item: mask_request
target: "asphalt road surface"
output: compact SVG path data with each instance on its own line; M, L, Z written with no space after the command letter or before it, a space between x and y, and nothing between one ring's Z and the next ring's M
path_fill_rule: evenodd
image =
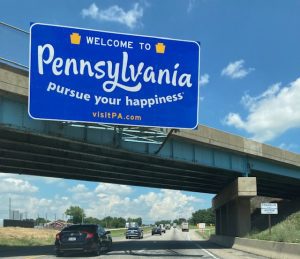
M226 259L249 258L264 258L247 253L232 249L222 248L211 243L200 239L200 238L194 230L190 230L190 232L183 232L179 229L175 229L171 228L171 230L167 230L166 234L150 236L150 234L146 234L142 240L134 239L126 240L124 237L120 238L114 238L112 251L103 254L98 257L97 256L81 254L71 254L60 258L99 258L108 259L155 258L159 259L178 258L182 258L186 259L193 258L201 258L205 259L210 258L222 258ZM0 249L0 258L46 259L51 258L55 258L54 246L43 246L41 247L30 247L6 249Z

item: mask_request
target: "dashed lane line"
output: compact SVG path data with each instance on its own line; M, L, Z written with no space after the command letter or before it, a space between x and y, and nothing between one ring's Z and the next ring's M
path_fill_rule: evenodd
M220 259L214 255L207 250L202 247L202 246L198 244L194 244L204 252L208 254L210 256L215 259ZM189 231L186 236L188 241L192 240L190 238Z
M201 245L197 244L195 244L196 246L209 255L213 258L216 259L220 259L214 255L207 250L202 247Z

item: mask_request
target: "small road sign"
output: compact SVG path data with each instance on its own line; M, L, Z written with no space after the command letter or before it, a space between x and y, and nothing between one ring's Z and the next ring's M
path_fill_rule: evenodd
M278 207L277 203L261 203L261 214L278 214Z

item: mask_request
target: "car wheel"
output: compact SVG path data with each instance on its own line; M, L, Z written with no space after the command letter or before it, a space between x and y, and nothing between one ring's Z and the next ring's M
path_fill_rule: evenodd
M107 251L111 251L112 249L112 241L111 239L107 248Z
M60 257L63 256L63 253L59 251L56 251L56 257Z
M97 248L94 253L96 255L94 256L99 256L101 252L101 247L99 243L97 246Z

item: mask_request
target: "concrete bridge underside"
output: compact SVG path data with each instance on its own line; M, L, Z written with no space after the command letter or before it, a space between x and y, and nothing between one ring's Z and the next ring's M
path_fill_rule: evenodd
M177 160L163 158L153 155L140 154L118 149L76 141L67 140L67 139L13 129L8 127L0 127L0 171L6 172L64 178L106 182L132 185L150 187L173 189L217 194L237 178L243 176L241 173ZM295 198L300 197L300 186L299 182L287 177L272 175L258 171L251 171L251 176L256 178L258 195L265 196L287 198Z
M0 127L0 171L5 172L65 178L107 182L140 186L174 189L210 193L216 193L232 181L242 174L230 172L225 170L220 170L216 173L215 169L203 166L146 155L133 153L118 149L116 149L74 141L27 132L26 133L15 129Z

